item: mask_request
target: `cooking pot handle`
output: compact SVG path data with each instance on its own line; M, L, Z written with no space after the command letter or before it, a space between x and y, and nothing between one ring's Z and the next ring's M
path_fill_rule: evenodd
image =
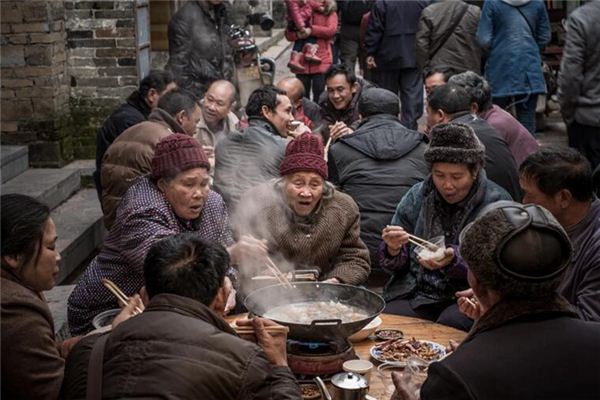
M310 323L311 327L316 326L339 326L343 323L341 319L324 319L320 320L314 320Z

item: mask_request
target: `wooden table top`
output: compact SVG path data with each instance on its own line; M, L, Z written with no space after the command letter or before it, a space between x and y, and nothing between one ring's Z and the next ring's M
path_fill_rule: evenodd
M381 314L382 324L378 329L398 329L403 332L405 338L415 337L417 339L428 340L439 343L444 346L448 346L449 340L461 341L466 337L467 333L456 329L425 320L402 316L387 314ZM374 397L380 400L388 400L393 392L393 387L390 376L392 369L383 370L381 372L377 370L378 362L370 358L370 349L377 343L370 339L367 339L361 342L352 344L358 357L365 360L370 360L375 366L369 377L369 394ZM230 316L225 319L229 322L245 317L245 315L240 315Z

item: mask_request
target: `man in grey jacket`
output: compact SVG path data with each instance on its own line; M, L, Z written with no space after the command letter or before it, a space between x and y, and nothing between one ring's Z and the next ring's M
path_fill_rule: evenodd
M592 165L592 169L600 164L600 39L600 1L595 0L575 10L569 17L567 25L567 34L563 54L558 82L558 93L562 114L567 124L569 140L569 145L575 148L584 154Z

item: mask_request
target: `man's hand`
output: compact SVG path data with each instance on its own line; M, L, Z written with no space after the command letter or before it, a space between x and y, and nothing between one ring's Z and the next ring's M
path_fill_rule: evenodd
M419 400L419 393L421 385L411 384L410 379L405 377L403 373L397 372L392 372L391 375L392 381L396 389L390 400Z
M293 121L296 123L295 128L293 125L289 127L293 129L288 129L288 135L292 137L293 138L295 138L306 132L311 133L311 129L302 122L300 121Z
M472 288L454 293L457 298L457 302L459 310L468 317L474 320L479 319L483 313L483 310L480 303L476 297Z
M431 270L436 270L445 267L451 263L454 258L455 254L454 253L454 248L449 247L444 250L444 258L438 261L432 259L428 260L425 260L420 257L417 257L417 261L425 268Z
M287 332L283 331L276 331L266 332L265 327L281 326L280 325L270 320L258 317L252 319L240 320L236 321L237 326L252 326L254 329L257 343L263 350L268 359L276 366L284 367L288 367L287 358L287 352L286 348L287 342Z
M329 130L330 136L333 140L337 140L338 138L351 133L354 131L344 123L345 122L339 121L334 124L329 126Z
M113 320L112 325L113 329L122 322L123 322L129 319L133 316L137 314L136 307L137 307L143 311L145 308L141 298L139 294L135 294L134 296L130 297L127 304L121 311Z
M267 261L268 251L267 241L257 239L249 235L243 235L238 242L228 248L228 250L231 260L231 264L238 265L265 265Z
M395 256L399 254L401 250L402 246L408 243L409 235L402 227L389 225L383 229L382 234L382 238L385 243L387 247L387 250L390 255Z
M377 68L376 62L375 61L374 56L367 56L366 60L367 68L368 69L373 69Z

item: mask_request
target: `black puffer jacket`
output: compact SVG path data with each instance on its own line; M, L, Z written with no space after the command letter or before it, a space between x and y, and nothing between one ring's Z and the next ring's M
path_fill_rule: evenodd
M341 190L350 195L358 205L361 216L361 238L367 245L371 255L372 267L378 268L377 248L381 240L381 231L391 220L397 205L407 191L415 184L423 180L428 175L428 167L423 157L426 146L420 133L408 129L401 125L395 116L379 114L362 120L354 133L344 136L331 146L329 154L329 167L330 179L339 186Z
M166 68L174 74L179 86L193 91L197 96L201 97L212 82L221 79L231 80L233 76L233 53L228 41L227 33L229 22L225 5L211 6L207 0L197 0L188 2L174 15L168 25L169 59Z

